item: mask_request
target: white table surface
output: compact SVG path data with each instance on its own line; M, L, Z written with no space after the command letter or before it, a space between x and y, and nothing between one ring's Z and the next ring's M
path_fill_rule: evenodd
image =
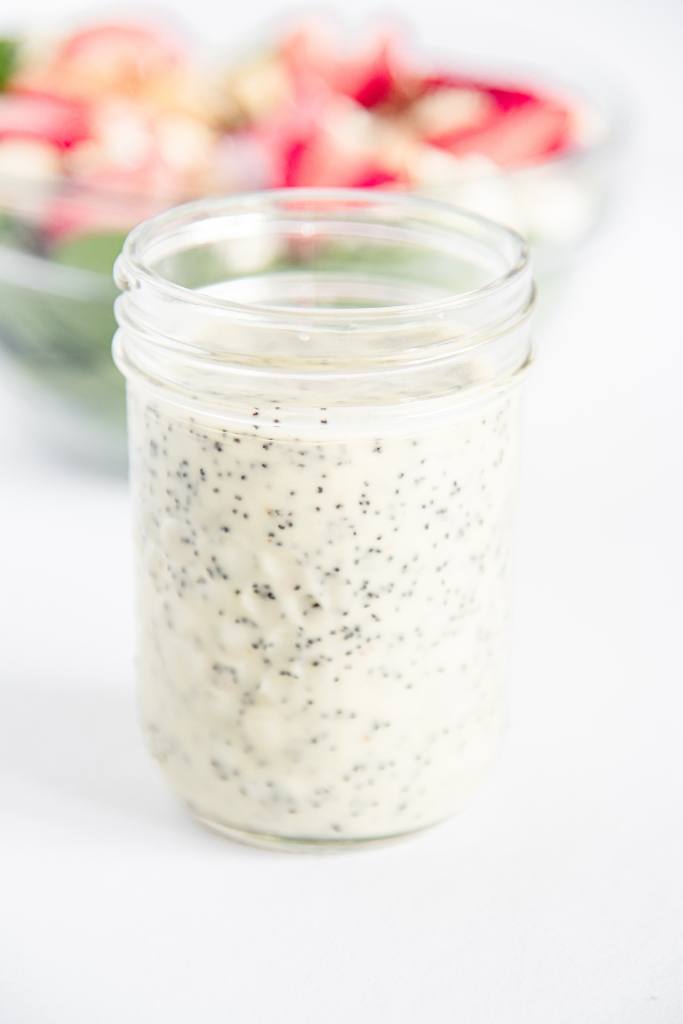
M40 452L24 431L28 407L0 376L0 1024L203 1024L220 1020L252 1024L377 1024L679 1024L683 1019L683 592L682 240L681 9L673 2L546 5L529 1L497 20L494 0L477 5L477 17L456 40L456 16L428 0L421 5L423 34L467 45L491 37L500 51L519 9L527 19L527 56L542 57L544 34L598 55L627 82L640 116L617 216L584 257L551 324L538 331L539 361L529 387L518 551L515 641L510 677L511 723L507 744L491 780L457 819L416 839L382 850L330 857L269 854L233 846L194 825L172 801L140 743L134 709L127 496L122 480L94 476ZM260 0L249 24L274 9ZM28 0L25 9L35 15L48 6Z

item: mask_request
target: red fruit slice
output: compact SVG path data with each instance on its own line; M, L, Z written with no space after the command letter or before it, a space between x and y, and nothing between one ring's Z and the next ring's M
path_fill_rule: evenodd
M287 185L296 187L315 186L342 186L351 185L356 174L360 173L358 156L345 151L337 145L324 128L319 128L304 139L297 140L289 151L287 159Z
M313 79L332 85L338 74L340 62L340 56L333 37L327 27L316 22L304 24L304 25L285 36L278 48L279 52L295 82L309 84Z
M276 180L276 187L281 186L288 187L297 185L301 176L300 164L304 163L311 144L311 138L297 138L284 145L281 157L278 176L282 180Z
M82 103L40 92L26 91L22 92L6 93L0 95L0 139L18 138L35 139L47 142L60 149L67 149L89 137L88 113L86 106Z
M313 92L327 88L342 95L350 97L365 108L373 108L389 100L396 94L402 95L414 88L414 74L400 58L398 41L392 34L385 34L373 40L370 45L349 54L339 47L334 36L319 25L310 23L285 38L279 51L296 82Z
M526 90L517 89L506 87L492 86L494 87L483 87L485 92L493 99L500 110L506 112L520 107L530 103L542 103L543 101L535 94Z
M502 168L534 162L567 148L571 143L571 127L569 111L564 107L546 102L527 101L495 116L483 128L451 138L447 136L430 141L456 156L463 156L475 154L487 157Z
M287 104L272 118L255 126L246 133L244 137L252 150L257 153L265 174L265 187L275 188L288 186L296 183L299 164L316 131L317 106L312 110L304 95L297 103Z
M303 187L307 186L354 187L377 187L400 182L400 173L385 165L370 153L344 143L337 138L326 122L322 120L293 126L291 132L276 136L261 135L259 141L267 156L267 163L271 170L269 185L273 187Z
M288 184L295 187L342 187L375 188L400 183L400 175L395 171L378 163L371 158L360 154L345 152L342 147L336 146L326 133L321 132L299 147L295 162L290 164L290 177Z
M515 87L489 84L475 78L446 72L426 76L421 80L422 92L431 92L444 88L466 89L481 92L489 96L501 111L506 111L529 102L542 102L541 97L529 90Z
M58 62L81 62L95 65L102 61L106 66L115 63L143 66L149 63L161 66L176 64L186 56L185 47L176 35L159 27L142 24L109 23L96 25L74 33L61 44L57 56Z
M349 187L366 188L380 188L392 185L406 185L407 182L404 177L397 172L374 164L369 164L363 167L359 167L352 181L348 183Z
M358 61L349 61L341 76L340 89L366 108L372 108L388 100L394 92L396 84L391 40L380 41L374 52Z

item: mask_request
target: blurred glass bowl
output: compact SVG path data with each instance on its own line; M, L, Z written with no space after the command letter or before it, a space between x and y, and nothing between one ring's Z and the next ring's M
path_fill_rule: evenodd
M117 293L112 277L112 267L126 234L125 230L84 234L54 241L48 249L39 242L38 226L43 221L46 209L57 204L72 211L81 222L107 221L107 212L120 203L122 197L75 186L67 182L49 183L25 181L0 177L0 349L33 399L40 401L34 421L41 434L61 447L89 460L119 463L123 460L124 397L120 377L111 360L111 343L115 327L113 303ZM125 196L126 211L137 208L135 222L168 204L139 200L131 206L131 196Z
M116 293L110 272L129 226L172 204L170 197L137 197L84 188L67 181L21 181L0 176L0 347L42 400L42 421L52 439L98 462L124 463L124 387L111 361L110 348L115 327L112 306ZM599 223L610 183L615 136L615 114L599 95L581 99L581 90L571 89L564 92L583 105L588 119L584 145L537 163L501 171L488 161L466 161L458 181L433 175L430 186L420 190L443 201L453 202L514 227L529 239L541 288L565 272L579 248ZM125 208L125 223L120 230L59 236L45 246L38 230L48 206L56 204L79 224L117 223L116 207ZM519 80L546 82L544 75L514 71Z

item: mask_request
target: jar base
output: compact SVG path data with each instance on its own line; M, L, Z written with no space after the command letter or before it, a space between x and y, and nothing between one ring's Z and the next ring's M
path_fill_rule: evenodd
M199 824L224 837L239 844L267 850L291 853L338 853L392 845L419 835L429 830L433 825L422 826L413 830L384 836L352 839L323 839L300 837L287 837L274 834L253 832L227 825L202 816L190 810L193 817Z

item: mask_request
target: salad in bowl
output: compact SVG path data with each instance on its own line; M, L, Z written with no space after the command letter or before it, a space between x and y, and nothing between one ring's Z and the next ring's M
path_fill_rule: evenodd
M0 347L70 418L73 438L92 451L94 443L122 452L123 394L108 352L114 328L112 265L130 228L149 215L195 196L289 186L337 186L413 190L461 205L516 228L530 240L540 274L562 267L599 220L605 189L610 120L598 102L575 92L552 87L533 74L473 71L453 60L444 63L418 58L394 33L382 32L355 45L343 45L328 26L308 22L286 32L243 60L210 60L164 24L96 23L54 40L0 40Z

